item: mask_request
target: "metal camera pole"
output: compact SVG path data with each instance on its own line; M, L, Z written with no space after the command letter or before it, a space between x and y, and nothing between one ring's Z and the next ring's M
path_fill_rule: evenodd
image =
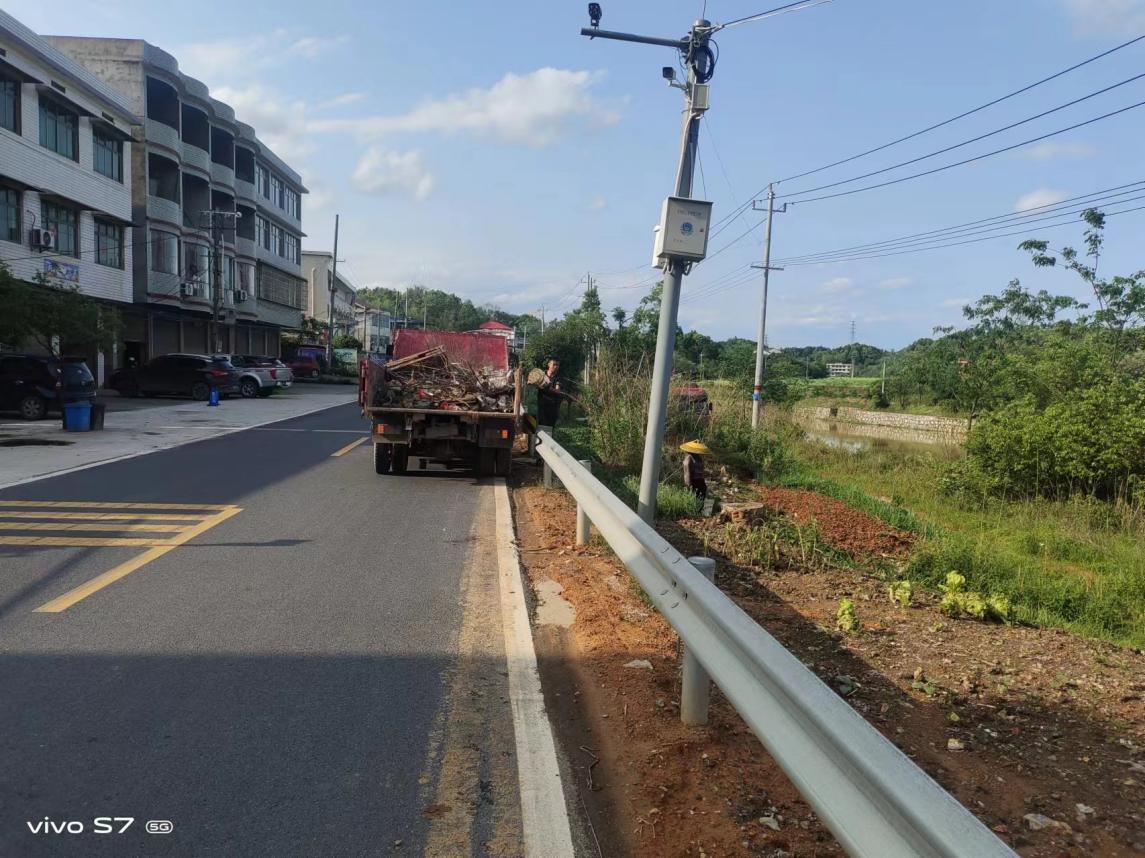
M662 451L665 434L677 319L682 281L688 262L671 256L666 266L657 338L637 512L646 523L654 521ZM708 42L713 29L709 20L696 19L687 37L673 40L608 31L598 29L600 10L598 4L589 4L594 26L580 30L584 36L640 43L674 48L685 56L688 69L687 84L674 83L674 68L664 68L664 76L671 84L684 91L685 101L678 166L674 196L690 198L698 143L699 121L706 106L694 110L693 100L698 74L707 80L709 59Z

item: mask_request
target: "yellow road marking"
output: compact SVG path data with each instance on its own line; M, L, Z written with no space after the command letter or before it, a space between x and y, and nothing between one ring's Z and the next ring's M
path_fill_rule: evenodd
M122 521L137 521L157 520L180 521L200 521L208 516L201 514L152 514L61 512L13 511L0 510L0 519L36 519L61 520Z
M82 600L148 564L242 511L239 506L222 507L220 511L196 525L187 529L166 543L158 545L100 575L35 609L36 612L62 612ZM208 508L203 506L193 508Z
M232 508L225 504L165 503L100 502L45 501L23 500L0 500L0 507L35 507L97 509L172 509L223 511Z
M370 436L367 435L356 440L339 449L330 456L332 457L339 457L344 455L370 439Z
M174 540L130 537L37 536L0 536L0 545L15 546L81 547L139 547L172 545Z
M114 522L28 522L24 521L10 522L0 521L0 531L10 531L14 530L23 531L106 531L123 532L140 531L178 533L185 529L187 525L167 524L126 524Z

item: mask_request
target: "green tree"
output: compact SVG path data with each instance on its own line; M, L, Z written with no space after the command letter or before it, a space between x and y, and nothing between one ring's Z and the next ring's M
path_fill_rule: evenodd
M15 348L29 341L50 354L58 354L61 349L91 349L109 352L118 340L121 322L118 312L81 293L78 286L52 281L40 273L32 284L16 279L4 263L0 263L0 341Z

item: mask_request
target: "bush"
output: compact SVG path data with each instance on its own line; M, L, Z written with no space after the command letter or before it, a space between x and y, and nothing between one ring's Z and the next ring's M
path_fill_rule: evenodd
M702 503L698 496L684 486L670 483L660 483L657 488L657 516L663 518L677 518L698 516L702 511ZM634 507L639 494L640 478L633 474L624 478L623 483L624 491L619 493L622 499Z
M1132 500L1145 476L1145 378L1131 382L1109 381L1079 390L1040 409L1031 395L1003 406L978 421L966 441L977 490L1012 497L1028 498L1037 497L1062 498L1081 493L1104 499Z

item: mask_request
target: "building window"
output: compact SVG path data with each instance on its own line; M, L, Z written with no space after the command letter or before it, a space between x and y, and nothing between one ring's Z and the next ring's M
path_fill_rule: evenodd
M284 209L284 186L282 180L277 176L272 174L270 177L270 185L271 191L270 198L278 208Z
M124 265L123 252L123 229L120 225L99 220L95 220L95 255L97 264L123 269Z
M258 192L265 198L269 199L271 195L270 186L270 181L269 172L267 168L260 164L256 164L256 183Z
M209 284L210 270L210 258L208 246L188 243L184 245L186 266L185 267L185 278L194 283L205 286Z
M299 251L299 238L293 235L284 232L285 258L296 264L300 264Z
M258 277L258 299L295 308L301 308L302 285L304 281L286 274L266 265L260 265Z
M98 131L93 131L93 159L95 171L114 180L122 183L123 179L122 141L103 134Z
M237 263L238 285L239 289L246 292L252 296L254 292L254 266L248 263Z
M288 187L285 190L285 199L286 203L285 210L296 219L300 219L300 195L294 190Z
M55 235L57 252L63 255L79 257L79 243L77 229L77 213L71 209L46 202L42 202L42 216L43 228L47 229Z
M0 187L0 240L18 243L22 243L21 228L21 197L20 192L12 188Z
M226 257L224 260L224 286L225 290L233 294L235 287L235 267L236 265L234 257Z
M150 269L156 272L172 274L179 274L179 239L176 235L159 230L150 230Z
M271 250L271 243L270 226L265 218L261 216L256 216L256 244L261 247L267 250Z
M21 85L19 81L8 77L0 76L0 126L19 135L20 131L20 101Z
M78 115L49 98L41 96L39 100L40 139L41 145L66 157L78 161Z
M272 223L270 226L270 244L269 249L278 256L283 256L283 233L281 229L278 225Z

